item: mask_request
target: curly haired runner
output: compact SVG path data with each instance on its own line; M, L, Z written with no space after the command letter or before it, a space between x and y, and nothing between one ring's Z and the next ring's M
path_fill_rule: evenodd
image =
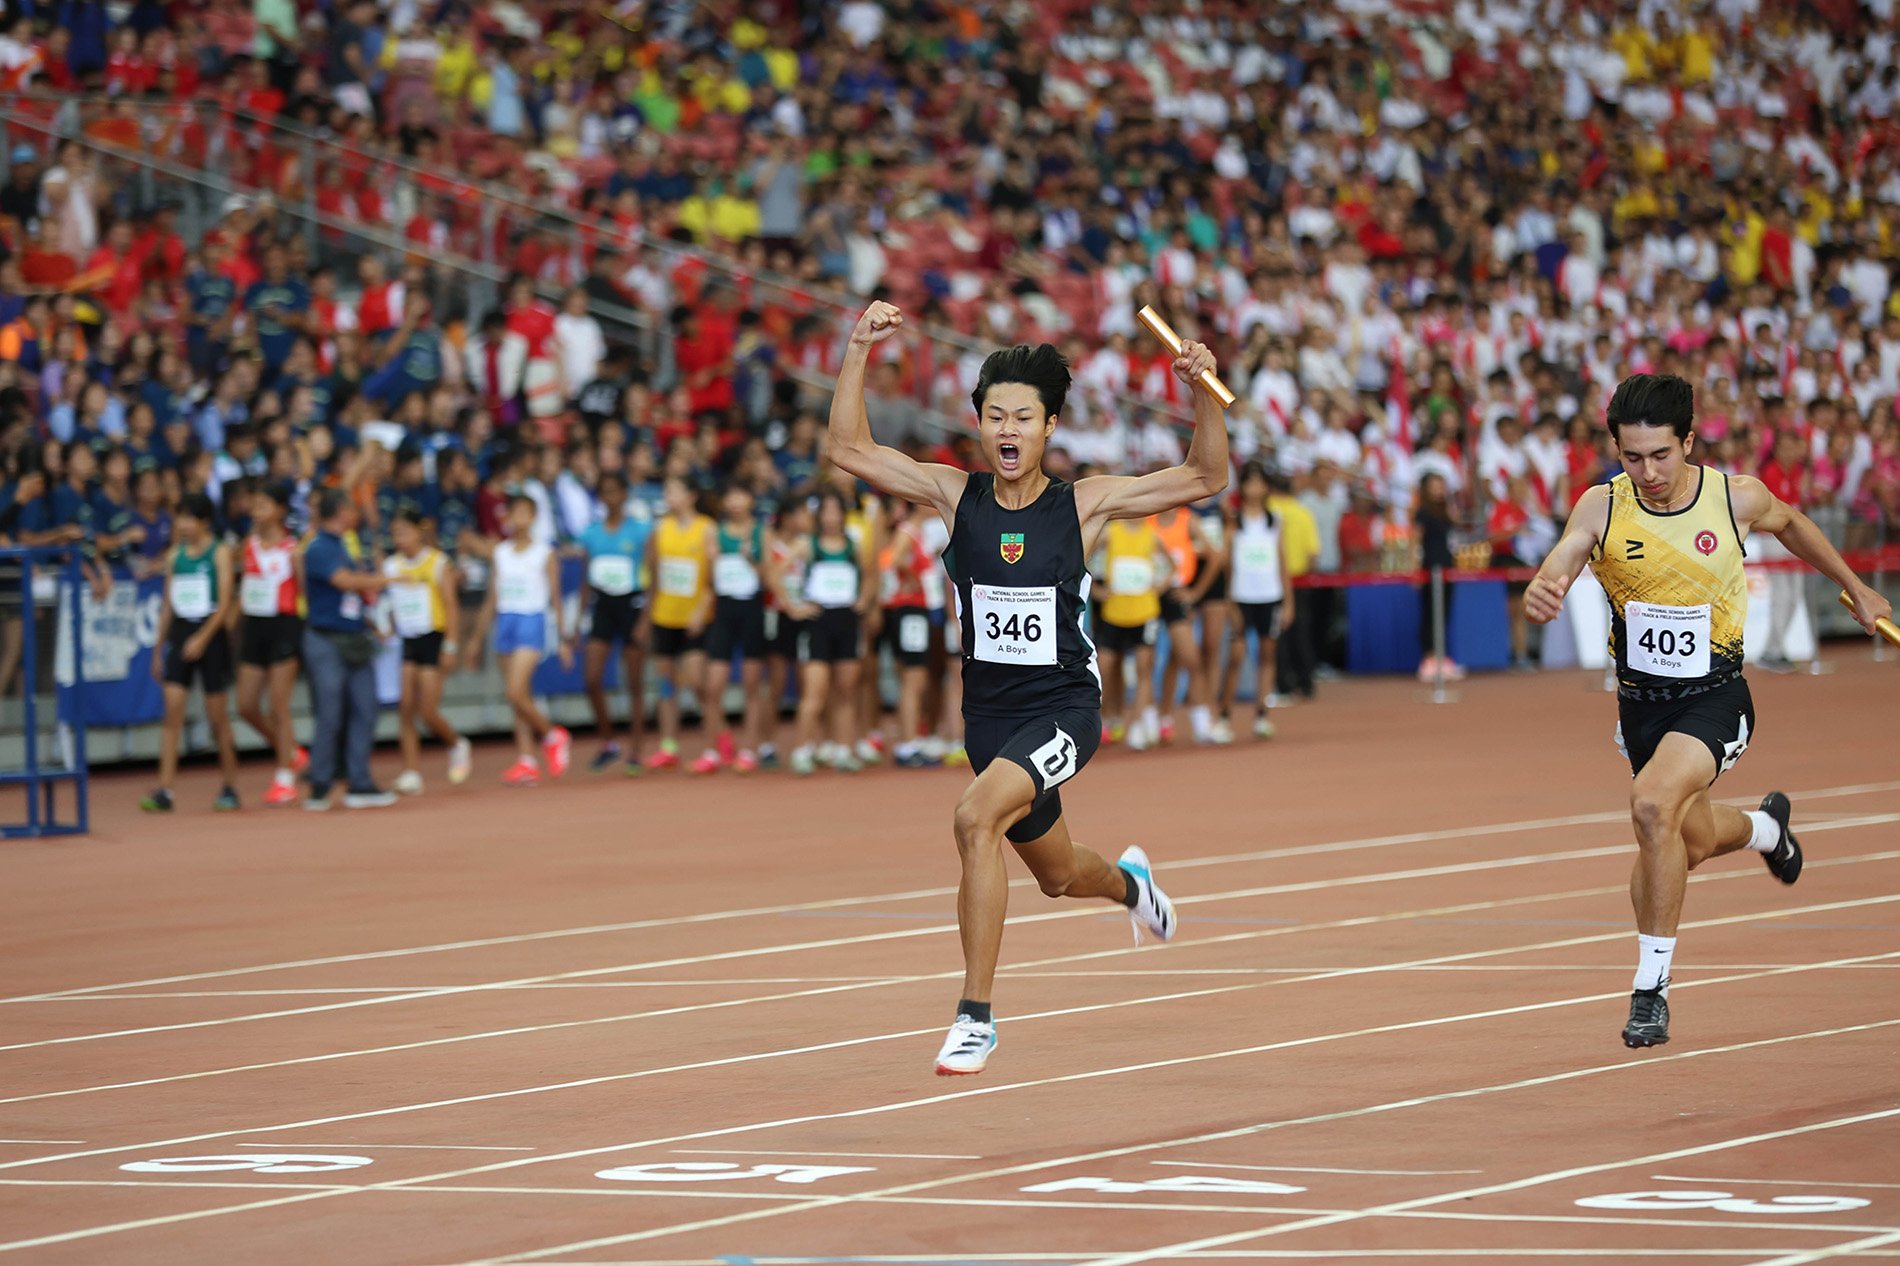
M1129 908L1135 929L1167 941L1176 930L1173 906L1155 882L1144 850L1128 847L1115 867L1070 839L1057 789L1083 768L1100 743L1101 682L1084 624L1089 588L1087 562L1109 520L1140 518L1204 499L1225 489L1230 471L1223 410L1206 392L1195 392L1196 431L1184 464L1137 477L1094 477L1070 484L1049 478L1040 464L1071 384L1067 364L1051 345L1011 347L986 358L973 394L981 448L992 475L921 462L873 441L863 400L866 371L873 346L897 334L905 318L896 306L875 301L852 330L830 413L829 442L833 462L883 492L934 508L952 533L944 558L957 593L962 634L966 744L975 777L955 808L954 831L962 866L957 910L966 970L956 1018L937 1058L939 1075L980 1073L997 1043L990 998L1007 907L1007 879L1001 844L1008 838L1048 896L1117 901ZM1211 351L1190 341L1172 368L1189 385L1215 364Z
M1634 1049L1668 1042L1668 984L1688 871L1716 856L1747 848L1761 853L1770 872L1785 885L1797 882L1804 861L1790 826L1791 804L1783 792L1770 792L1751 813L1711 802L1708 789L1745 752L1755 728L1754 708L1742 671L1747 592L1741 544L1751 531L1772 534L1790 551L1854 595L1856 620L1870 631L1891 605L1859 580L1811 520L1773 495L1758 478L1726 475L1688 460L1695 444L1693 387L1675 375L1637 374L1620 384L1606 411L1624 469L1610 484L1591 487L1576 504L1565 533L1525 592L1525 612L1539 624L1556 618L1570 586L1589 563L1612 603L1611 646L1619 679L1619 741L1633 768L1631 815L1639 849L1629 888L1639 931L1639 962L1623 1042Z

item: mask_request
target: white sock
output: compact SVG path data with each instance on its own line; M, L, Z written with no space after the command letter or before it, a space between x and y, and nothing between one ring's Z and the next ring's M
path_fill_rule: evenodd
M1661 988L1666 996L1671 965L1676 944L1675 937L1659 937L1639 934L1639 962L1633 985L1635 990L1653 990Z
M1781 839L1780 824L1764 811L1747 811L1745 816L1750 819L1752 826L1752 835L1746 847L1751 850L1766 854L1774 851Z
M1211 710L1205 705L1192 708L1190 714L1193 733L1197 739L1205 738L1210 735L1212 727Z
M1141 722L1149 735L1158 735L1160 727L1158 709L1151 706L1143 710L1141 716Z

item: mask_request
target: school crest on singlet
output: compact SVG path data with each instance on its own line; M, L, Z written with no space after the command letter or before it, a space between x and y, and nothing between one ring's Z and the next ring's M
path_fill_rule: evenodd
M1018 533L1001 533L1000 550L1001 556L1005 562L1014 565L1024 556L1024 534Z

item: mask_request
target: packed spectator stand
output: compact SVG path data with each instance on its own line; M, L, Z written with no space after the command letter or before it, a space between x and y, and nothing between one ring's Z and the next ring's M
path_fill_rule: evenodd
M595 520L600 474L624 471L652 509L660 470L686 475L708 497L735 480L753 486L764 510L824 477L817 419L848 321L871 295L903 304L924 334L892 342L869 387L879 436L969 466L968 397L982 354L999 343L1053 340L1077 377L1051 461L1058 473L1145 469L1179 459L1184 390L1132 319L1145 302L1215 348L1236 391L1235 456L1274 468L1315 523L1294 573L1410 572L1418 560L1420 482L1439 475L1459 544L1534 566L1577 494L1617 469L1600 424L1610 389L1625 373L1666 369L1697 385L1701 455L1718 469L1758 474L1855 550L1883 546L1900 516L1899 142L1892 3L1328 3L750 4L182 3L9 4L0 27L6 178L0 190L0 538L29 545L85 541L95 583L150 567L179 497L202 490L241 536L237 491L288 481L300 531L314 490L342 486L382 525L407 501L440 513L527 487L563 542ZM499 532L486 501L442 537Z

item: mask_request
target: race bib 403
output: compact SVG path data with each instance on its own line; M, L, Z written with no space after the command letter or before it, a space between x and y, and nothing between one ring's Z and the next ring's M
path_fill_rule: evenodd
M1711 607L1707 605L1681 607L1631 602L1625 605L1625 637L1628 666L1634 670L1665 678L1692 679L1707 676L1710 670Z

